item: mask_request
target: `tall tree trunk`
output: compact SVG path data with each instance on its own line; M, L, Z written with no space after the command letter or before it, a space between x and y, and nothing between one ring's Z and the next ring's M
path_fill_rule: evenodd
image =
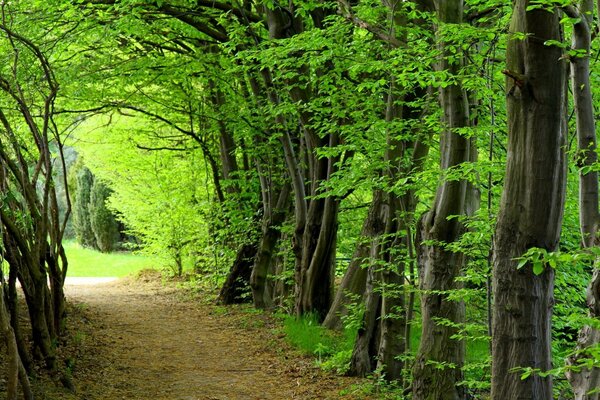
M381 292L378 290L381 282L379 267L372 264L378 264L380 257L380 242L386 227L384 204L384 193L380 190L375 190L373 200L368 217L369 232L367 232L371 239L368 256L368 265L365 292L365 308L362 326L358 330L351 359L349 375L364 377L376 368L377 362L374 356L378 354L380 335L379 319L381 315Z
M459 219L448 217L464 215L471 195L468 183L464 180L442 182L438 188L431 210L421 218L417 233L417 248L419 253L422 325L421 339L413 371L413 400L458 400L464 397L463 388L457 384L462 380L462 368L464 361L464 342L451 337L458 332L454 326L464 321L464 303L448 299L448 293L460 286L457 279L462 270L464 258L463 254L447 249L447 245L459 239L463 232L463 227ZM469 108L466 93L457 83L440 89L440 101L443 112L444 130L440 137L441 167L443 171L471 160L474 149L470 140L457 132L457 128L469 126ZM461 24L464 12L462 0L441 1L434 1L440 24ZM449 61L451 54L442 39L440 42L442 58L437 68L456 76L460 71L462 60ZM439 323L445 320L453 324Z
M49 304L53 308L52 312L53 318L52 324L56 336L60 336L63 332L66 315L66 303L64 291L64 281L65 277L55 255L51 253L49 245L46 254L46 262L49 271L50 291L51 302Z
M296 301L295 310L298 315L314 313L319 321L323 321L331 305L333 293L333 285L338 221L339 200L332 197L312 200L309 209L306 226L303 236L302 247L302 257L299 266L296 270Z
M545 371L552 368L551 351L551 320L553 303L554 271L549 266L539 275L534 274L531 264L517 270L517 259L533 246L554 252L558 245L563 214L565 191L565 160L564 149L566 130L565 114L566 80L565 68L560 47L544 45L548 41L562 41L560 13L536 9L526 11L530 4L529 0L516 0L509 32L525 34L523 40L510 40L507 49L507 113L509 141L505 183L500 206L494 241L493 270L492 386L491 397L495 400L518 399L552 399L552 379L534 374L521 380L522 368L533 368Z
M7 394L7 400L16 400L18 393L18 378L20 357L18 352L17 343L9 319L10 318L5 306L5 299L2 282L0 285L0 335L5 341L7 352L7 359L6 361L8 374L6 390Z
M338 157L319 157L318 148L336 147L339 142L339 135L335 133L322 137L315 131L313 115L304 105L308 104L314 95L310 82L311 73L318 75L323 71L311 71L307 65L295 67L293 77L285 79L291 101L299 105L297 109L301 127L299 131L289 129L290 124L280 115L277 121L282 128L281 140L286 164L294 192L295 216L296 223L293 241L294 252L296 257L295 274L295 312L299 315L314 313L321 322L329 310L332 298L339 202L337 198L311 198L322 194L322 182L327 181L337 169ZM303 21L295 12L293 3L289 3L288 8L279 7L265 10L270 39L288 38L304 30ZM280 104L279 95L274 89L269 70L263 69L262 74L267 87L269 100L275 105ZM331 10L318 9L311 13L315 26L322 26L323 19ZM301 138L293 134L303 134ZM302 141L303 147L297 145Z
M275 261L274 256L274 252L281 237L281 227L288 214L291 189L289 183L285 183L280 192L274 208L264 207L262 234L250 280L255 307L262 309L272 307L273 301L267 290L267 275Z
M362 326L358 333L351 360L350 374L364 376L376 369L388 380L401 381L404 364L400 356L407 350L406 335L409 331L407 327L407 314L404 288L406 284L404 255L411 252L412 240L402 231L410 231L417 200L412 189L400 197L391 190L379 190L374 190L373 201L363 229L371 238L370 248L360 243L357 248L357 255L362 257L363 252L370 255L365 294L365 313ZM406 140L406 133L400 135L393 129L387 129L387 145L384 155L386 166L381 173L391 185L401 178L406 178L421 170L429 148L422 139L423 133L415 129L410 140ZM428 92L424 89L415 88L413 92L401 95L402 89L391 76L386 105L386 122L391 123L402 119L406 121L419 119L422 115L422 109L413 105L415 100L423 98ZM406 25L404 10L399 2L386 0L382 2L388 9L389 36L394 38L399 43L405 43L405 32L399 28ZM418 5L421 11L431 11L429 1L421 1Z
M578 20L574 27L572 44L574 49L584 52L581 56L571 56L571 81L574 101L578 142L578 165L580 169L579 191L580 223L583 248L589 248L599 246L597 234L600 221L598 186L598 172L593 169L585 172L584 168L592 166L597 163L595 122L590 79L590 63L591 29L593 21L594 4L592 0L581 0L579 10L569 6L564 10L570 17ZM600 369L582 367L578 370L574 369L568 370L566 375L573 389L575 400L600 400L600 393L587 394L592 390L600 387ZM575 354L567 359L567 365L574 366L585 362L592 356L585 350L600 343L600 330L589 325L582 328L579 334ZM587 290L587 301L589 309L589 316L593 318L600 318L600 274L596 264L591 282Z

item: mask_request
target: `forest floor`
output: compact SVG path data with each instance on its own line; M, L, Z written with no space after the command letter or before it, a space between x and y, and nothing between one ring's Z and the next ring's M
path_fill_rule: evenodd
M139 278L89 284L66 284L66 294L70 303L69 332L67 345L61 347L60 360L72 376L76 389L75 394L69 393L52 382L40 379L33 384L39 388L37 399L92 400L185 400L350 399L366 399L356 387L358 380L331 375L318 369L312 360L297 353L287 345L276 319L244 307L220 307L200 296L179 288L173 283L162 283L159 275L149 273ZM0 394L4 385L4 373L0 377Z

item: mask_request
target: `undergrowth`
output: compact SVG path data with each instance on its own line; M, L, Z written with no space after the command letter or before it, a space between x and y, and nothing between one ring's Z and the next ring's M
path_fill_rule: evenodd
M334 371L339 374L343 374L347 372L349 367L350 359L356 335L354 331L347 330L342 333L331 331L321 326L314 315L310 315L299 318L292 316L286 315L282 317L284 321L284 332L289 343L302 352L315 357L317 365L325 370Z

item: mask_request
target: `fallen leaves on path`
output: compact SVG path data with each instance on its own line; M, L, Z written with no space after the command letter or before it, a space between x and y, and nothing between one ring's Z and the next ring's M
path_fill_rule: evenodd
M90 285L71 285L66 287L67 298L71 303L71 314L69 323L70 343L61 350L61 359L72 372L77 394L68 394L51 383L45 386L43 398L72 400L270 400L303 399L359 399L366 398L348 390L357 380L327 374L315 367L312 361L293 352L279 333L277 320L243 307L218 307L198 296L191 297L173 284L162 285L158 277L146 277L146 279L128 279L115 282ZM345 389L346 395L339 394Z

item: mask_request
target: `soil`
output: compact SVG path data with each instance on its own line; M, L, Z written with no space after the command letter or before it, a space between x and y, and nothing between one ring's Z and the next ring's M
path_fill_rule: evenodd
M73 395L54 383L40 378L33 383L38 389L37 399L94 400L138 399L143 400L190 400L365 399L356 388L357 379L334 376L315 367L314 360L294 352L286 343L277 320L267 315L253 311L248 307L220 307L198 294L193 295L173 284L164 284L156 275L148 274L142 278L113 281L67 283L65 287L70 306L68 341L61 349L60 357L67 371L71 372L76 391ZM2 385L3 373L0 377L0 394Z

